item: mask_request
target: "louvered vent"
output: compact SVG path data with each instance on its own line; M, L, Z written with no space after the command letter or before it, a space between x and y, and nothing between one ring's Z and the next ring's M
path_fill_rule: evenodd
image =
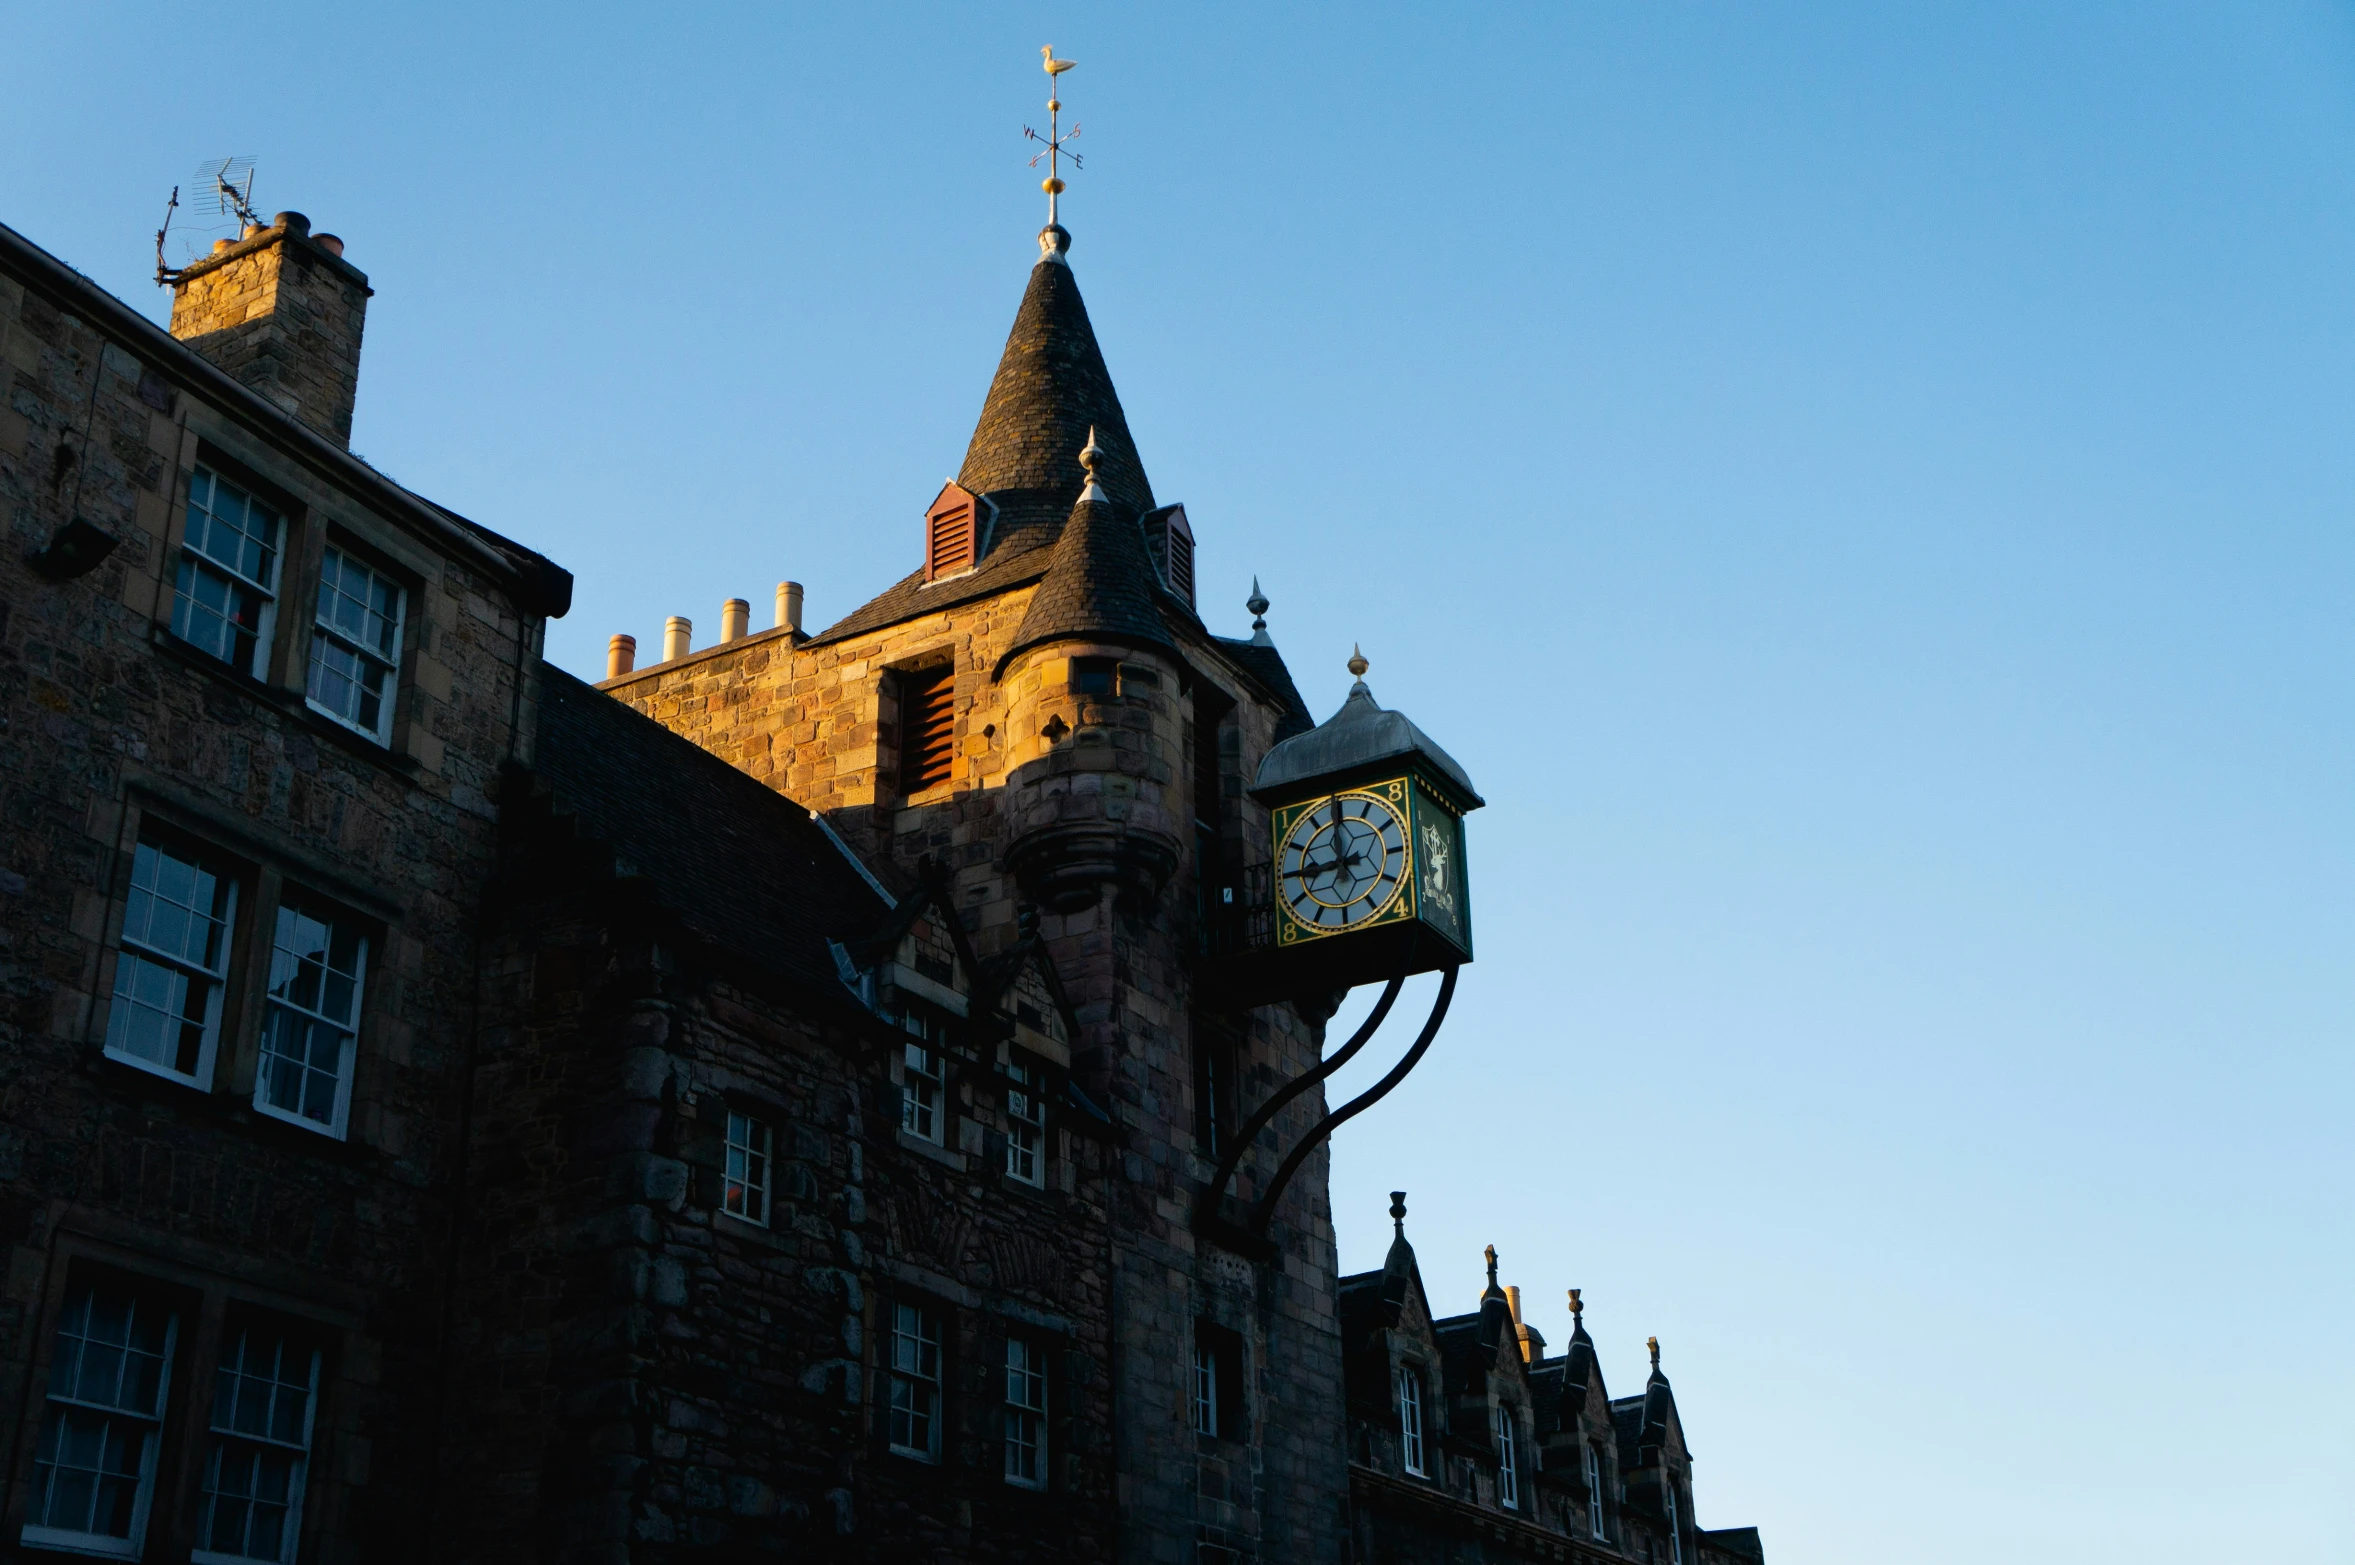
M1149 547L1165 588L1192 608L1195 604L1194 555L1195 542L1183 505L1173 505L1148 513L1143 521Z
M902 674L900 737L901 792L911 795L950 780L954 746L954 710L953 667Z
M1194 603L1194 543L1190 536L1185 535L1178 526L1173 525L1169 535L1168 579L1171 592L1182 599L1190 606Z
M976 501L973 495L952 483L943 490L927 513L925 579L934 580L972 567L976 556Z

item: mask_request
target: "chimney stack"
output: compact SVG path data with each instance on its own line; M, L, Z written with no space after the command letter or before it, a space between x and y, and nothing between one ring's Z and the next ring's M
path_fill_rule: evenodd
M797 582L785 581L777 585L775 593L776 627L785 629L795 636L802 635L803 585Z
M608 658L608 680L633 673L636 647L635 637L628 634L615 634L610 638Z
M741 639L747 634L749 623L749 604L747 600L731 598L724 601L721 613L721 626L720 641L726 643Z
M343 242L332 235L311 235L309 219L299 212L280 212L268 228L254 229L237 241L216 241L214 252L183 269L173 281L172 335L339 446L349 447L366 304L372 293L365 275L343 258Z
M666 622L664 645L664 662L670 662L687 656L691 650L692 623L689 618L681 616L670 616Z

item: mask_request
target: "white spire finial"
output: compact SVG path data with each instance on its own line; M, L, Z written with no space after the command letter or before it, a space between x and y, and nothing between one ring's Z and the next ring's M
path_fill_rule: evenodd
M1080 462L1086 475L1086 481L1079 503L1104 502L1109 498L1100 486L1096 469L1104 454L1098 444L1095 427L1091 425L1087 443L1079 455Z

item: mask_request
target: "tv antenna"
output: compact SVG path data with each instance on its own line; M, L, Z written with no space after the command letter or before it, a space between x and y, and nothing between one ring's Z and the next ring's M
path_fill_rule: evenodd
M180 273L166 264L165 253L166 239L175 213L179 205L179 186L175 185L172 190L164 220L155 237L156 249L156 282L159 287L169 285L178 280Z
M234 156L205 162L196 172L196 187L189 203L192 211L228 220L240 234L266 225L251 201L255 172L252 156ZM181 205L181 186L173 186L163 225L156 234L156 280L159 287L178 282L185 269L172 267L166 260L166 242L177 210Z
M266 226L251 204L255 159L251 156L233 156L208 162L200 166L197 177L205 188L199 199L220 216L236 218L243 229Z
M1049 197L1048 227L1058 227L1057 199L1067 185L1059 176L1059 159L1064 156L1071 157L1075 170L1083 166L1081 155L1068 150L1068 143L1080 136L1081 128L1076 122L1070 133L1059 132L1059 77L1075 66L1076 61L1055 59L1051 45L1042 46L1043 67L1051 81L1051 93L1047 106L1050 111L1050 131L1043 136L1027 124L1024 128L1025 138L1042 143L1042 149L1029 160L1028 166L1034 168L1043 159L1049 162L1051 172L1041 185Z

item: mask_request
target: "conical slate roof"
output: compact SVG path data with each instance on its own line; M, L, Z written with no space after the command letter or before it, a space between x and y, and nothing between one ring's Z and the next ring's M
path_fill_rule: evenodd
M1002 506L1025 510L1024 500L1050 501L1057 515L1079 498L1080 477L1074 458L1093 430L1104 455L1097 476L1113 507L1132 520L1154 507L1153 495L1071 269L1062 257L1070 236L1053 226L1040 235L1045 254L1034 267L958 477L964 488L996 497Z
M1176 651L1155 602L1156 575L1138 522L1091 481L1054 544L1049 567L1029 605L1019 631L1002 656L1000 665L1025 648L1055 640L1097 640Z

